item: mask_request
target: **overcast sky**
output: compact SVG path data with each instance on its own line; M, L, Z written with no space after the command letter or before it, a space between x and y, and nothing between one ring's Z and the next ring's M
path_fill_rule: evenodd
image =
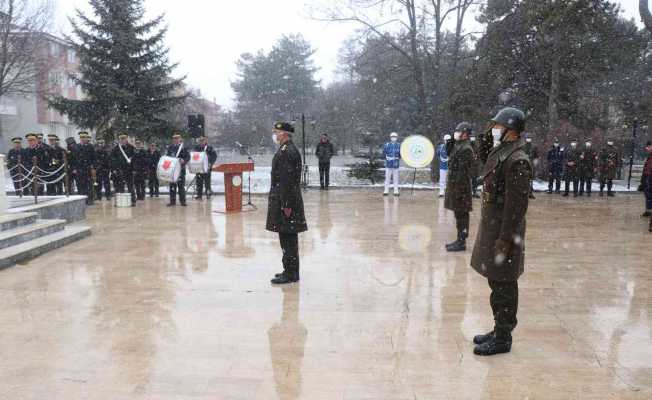
M145 0L145 6L149 17L164 13L169 27L167 39L172 61L180 63L176 75L187 75L186 83L201 90L205 97L216 100L219 104L229 107L234 99L230 84L236 76L235 62L241 53L270 48L283 33L302 33L317 51L314 57L315 65L320 68L318 78L327 83L334 79L338 53L343 41L352 34L357 25L324 23L309 19L305 7L312 2L305 0L244 0L234 1L212 0ZM88 11L88 0L58 0L58 31L69 31L69 26L65 18L77 8ZM638 22L638 0L619 0L627 18L634 17Z

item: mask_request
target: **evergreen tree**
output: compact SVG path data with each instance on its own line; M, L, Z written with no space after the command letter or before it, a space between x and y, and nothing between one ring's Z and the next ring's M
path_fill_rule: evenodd
M80 57L80 75L70 76L83 90L85 98L81 100L70 100L59 96L49 99L50 106L65 114L80 127L98 130L98 135L111 138L122 131L139 137L166 136L171 128L163 116L167 111L184 100L185 96L181 93L182 79L173 79L169 76L177 64L169 64L168 51L163 42L167 29L162 27L163 15L151 21L145 21L142 0L89 0L95 19L77 11L77 20L71 18L74 38L69 38Z

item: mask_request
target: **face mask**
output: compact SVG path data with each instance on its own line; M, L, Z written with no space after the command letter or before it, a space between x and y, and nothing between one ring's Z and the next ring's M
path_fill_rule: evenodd
M591 147L591 143L589 142L587 142L585 143L586 147Z
M390 140L392 141L390 142L397 142L398 138L394 137L393 136Z
M572 148L575 148L577 145L577 143L573 142L570 144Z
M559 146L559 143L555 143L552 145L556 148L560 147Z
M492 131L492 135L494 143L494 147L496 147L499 145L500 145L502 137L503 137L503 129L499 128L493 128Z
M278 145L279 144L278 139L278 135L273 133L272 138L273 143Z
M454 132L454 133L453 137L455 141L459 141L461 137L462 132Z
M526 140L527 143L531 143L532 141L532 139L528 138Z
M611 146L613 145L613 142L607 142L608 145Z
M471 142L475 142L476 140L476 138L475 137L471 137L470 140Z

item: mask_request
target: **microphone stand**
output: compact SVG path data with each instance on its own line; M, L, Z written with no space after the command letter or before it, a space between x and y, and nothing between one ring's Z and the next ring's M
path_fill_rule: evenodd
M251 207L253 211L257 210L257 208L252 202L251 178L251 172L248 172L248 199L247 203L243 204L243 207L247 207L245 206ZM245 147L241 145L239 146L243 154L244 153L247 157L249 162L253 163L255 166L255 162L254 160L248 151L246 147Z

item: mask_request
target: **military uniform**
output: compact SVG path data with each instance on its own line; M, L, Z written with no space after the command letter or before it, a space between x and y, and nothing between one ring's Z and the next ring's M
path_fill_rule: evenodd
M569 196L570 186L571 182L572 182L574 198L578 195L579 183L579 170L580 152L575 148L572 147L565 151L565 169L564 173L565 187L564 196Z
M518 292L518 279L524 271L526 216L529 199L529 184L533 169L529 158L525 151L525 141L521 139L515 141L503 142L489 153L481 176L484 184L481 221L470 264L478 273L487 278L492 291L490 301L494 316L495 326L493 331L485 335L479 335L474 338L476 345L475 354L488 355L510 351L512 339L511 333L517 324ZM506 108L492 120L512 131L521 132L524 130L525 117L523 113L513 108Z
M114 176L115 188L116 193L125 193L125 188L131 195L131 200L132 206L136 206L136 194L134 188L134 183L132 161L135 154L135 150L134 146L127 142L124 144L119 143L111 150L111 167L112 175ZM120 139L122 140L126 139L127 135L120 135Z
M539 154L538 148L532 144L531 139L526 139L526 142L524 150L528 156L533 167L533 174L532 178L530 182L530 196L529 194L530 199L535 199L534 192L533 184L535 176L536 166L538 164Z
M181 173L179 178L176 183L171 183L169 191L170 199L169 207L176 205L176 196L178 191L179 201L182 206L186 206L186 190L185 186L186 170L186 166L190 159L190 155L187 149L183 145L183 141L178 145L172 144L167 147L166 155L170 157L175 157L183 161L181 164Z
M595 150L590 146L585 146L580 153L579 160L579 177L580 181L579 192L579 196L583 195L586 190L587 197L590 197L592 192L592 183L596 168L598 156Z
M111 189L111 151L110 147L103 144L97 144L95 149L97 165L96 176L97 182L96 199L101 201L103 196L108 200L110 200L112 196Z
M482 164L480 160L479 153L479 148L477 140L475 138L471 138L471 144L474 154L474 158L473 165L471 170L472 176L472 191L474 199L481 197L477 193L479 182L479 175L482 168Z
M613 197L614 195L612 190L613 186L613 180L615 179L620 162L620 154L613 145L607 145L600 153L599 159L600 165L600 196L603 196L604 187L607 186L608 190L608 196Z
M46 191L47 195L51 196L64 194L64 187L63 176L66 172L61 168L64 166L65 150L59 146L59 138L55 135L48 135L48 139L53 143L49 146L50 158L50 165L49 172L54 174L45 179L48 181L57 181L46 185Z
M134 155L132 159L134 182L136 197L139 201L145 200L145 195L146 177L148 170L148 155L146 149L137 147Z
M75 153L75 174L77 178L78 189L80 195L87 196L87 204L89 205L93 203L95 194L94 191L92 175L96 167L95 148L91 143L87 142L86 143L82 142L76 146ZM79 136L83 139L90 138L89 134L85 132L80 132Z
M24 183L25 171L22 167L26 161L26 151L21 147L15 147L8 151L7 160L7 168L9 169L13 184L16 194L22 194L22 187ZM12 139L12 143L17 145L22 143L22 138L17 137Z
M552 194L554 188L555 193L560 194L561 179L563 172L563 168L564 154L563 150L559 146L557 142L548 152L547 156L549 177L548 192L550 194Z
M27 160L25 164L27 169L31 170L35 165L37 168L34 175L38 176L42 176L47 173L50 165L50 155L48 149L49 148L42 143L37 142L30 146L25 152ZM33 176L31 179L35 179L37 188L38 195L43 195L44 191L41 179ZM37 138L37 134L31 134L26 136L33 140ZM30 193L34 194L33 189L34 185L30 185Z
M209 169L206 174L197 174L196 178L196 182L197 190L196 197L201 200L205 189L206 197L210 200L212 193L212 188L211 184L212 178L212 165L216 162L217 158L217 154L213 147L208 144L197 144L193 150L197 152L202 152L206 153L208 159Z
M457 240L447 245L446 249L453 252L466 250L466 240L469 234L470 213L472 210L472 183L473 167L475 155L469 139L455 141L449 154L449 167L447 187L445 194L445 208L454 212L456 221L457 233ZM471 135L471 126L466 123L460 123L455 131Z
M147 172L150 197L159 197L159 183L157 173L158 164L161 157L160 152L156 149L154 150L150 149L147 154L147 160L148 172Z
M75 169L76 160L75 157L77 145L74 138L70 137L66 139L66 146L67 166L68 164L67 172L70 178L69 181L69 186L67 189L67 193L70 194L75 193L78 187L76 175L72 173Z
M271 184L268 200L268 211L266 225L266 230L278 233L281 247L283 252L283 273L272 283L286 283L295 282L300 279L300 270L298 234L308 229L305 217L301 189L302 162L300 153L291 140L290 140L280 146L272 161ZM276 123L275 128L285 132L292 133L295 129L288 123ZM290 215L286 215L285 210L290 210Z

